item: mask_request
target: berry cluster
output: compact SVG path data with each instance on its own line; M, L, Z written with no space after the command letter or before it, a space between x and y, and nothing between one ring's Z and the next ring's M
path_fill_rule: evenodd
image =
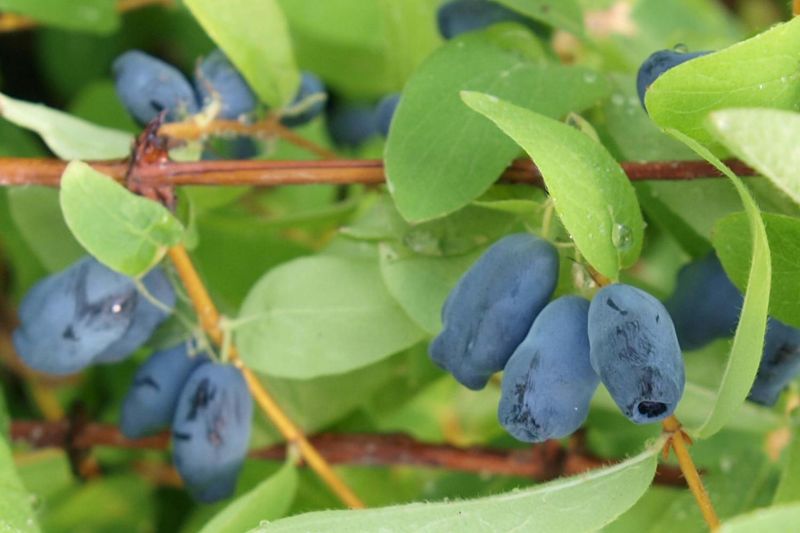
M550 243L528 234L515 234L502 239L489 248L460 280L449 296L442 310L443 330L431 344L429 352L433 361L453 374L458 381L472 389L482 389L494 372L504 370L501 398L498 413L500 423L516 438L530 443L563 437L575 431L586 419L590 401L599 383L603 383L625 416L637 423L655 422L671 415L681 397L685 382L682 354L670 315L658 300L642 290L623 284L610 285L599 291L591 302L576 296L564 296L548 303L555 289L558 275L558 253Z
M731 337L738 323L743 297L727 276L716 255L712 253L702 259L694 261L683 267L678 275L675 291L665 303L674 319L678 337L684 351L698 349L717 339ZM756 378L749 395L751 401L764 405L774 405L783 389L800 373L800 329L785 324L774 318L769 318L762 357Z
M199 62L191 82L173 66L140 51L135 50L124 53L116 59L112 67L118 96L126 109L141 124L147 124L163 111L167 122L176 121L203 111L217 118L231 120L251 120L258 109L258 98L243 77L222 51L216 50ZM399 101L399 93L386 95L377 105L357 104L333 99L327 104L328 132L336 145L356 147L376 135L387 136L392 117ZM298 127L309 123L325 111L328 98L325 85L315 74L305 71L302 75L299 89L292 102L281 111L281 123L288 127ZM255 154L252 148L237 151L234 146L234 155L250 157Z
M213 362L209 356L192 354L186 342L172 348L154 353L137 371L131 388L124 401L121 418L121 431L130 438L146 436L171 426L173 439L173 460L187 487L197 500L208 502L229 496L234 490L237 477L247 452L251 422L252 400L241 372L235 367ZM32 368L49 374L62 375L76 372L90 365L114 363L128 358L148 340L159 325L167 319L175 305L176 294L161 268L154 268L139 282L113 271L91 257L85 257L63 271L43 279L26 294L19 309L20 324L13 334L13 343L21 359Z

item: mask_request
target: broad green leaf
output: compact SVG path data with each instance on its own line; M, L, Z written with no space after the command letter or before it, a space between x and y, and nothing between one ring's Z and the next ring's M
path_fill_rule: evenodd
M45 268L52 272L62 270L83 256L85 252L81 246L75 239L64 221L59 205L59 190L43 187L18 187L8 189L9 211L16 227L30 248Z
M565 30L577 35L583 35L583 14L580 6L576 0L559 0L555 2L551 0L496 0L496 1L522 14L541 21L554 27Z
M746 162L769 179L796 202L800 204L800 177L796 171L800 166L800 151L796 149L797 140L800 136L800 113L769 109L732 109L714 112L710 116L710 125L718 140L735 155Z
M21 127L35 131L58 157L65 160L77 159L100 160L123 158L128 156L133 142L133 136L128 133L95 125L63 112L38 104L34 104L0 94L0 115L7 120Z
M116 0L70 0L66 2L62 0L0 0L0 10L9 12L29 17L42 24L62 28L68 30L83 31L101 34L107 34L116 30L120 22Z
M184 231L180 223L167 209L158 203L133 194L109 177L95 170L83 162L73 161L67 167L61 179L60 204L67 225L80 244L91 254L112 269L132 277L137 277L145 273L160 261L169 246L176 245L181 241Z
M67 453L61 448L46 448L39 450L35 450L23 452L15 457L15 462L18 474L24 486L38 498L46 501L56 496L62 491L77 484L80 480L73 475Z
M298 479L297 472L293 464L287 462L279 471L242 496L233 501L204 526L200 533L240 533L260 524L264 520L275 520L286 515L297 491Z
M607 277L617 279L620 269L632 265L638 258L642 245L644 225L635 192L625 173L603 146L575 129L539 114L498 99L491 95L469 92L464 92L462 97L468 106L487 117L525 150L540 170L559 216L580 251L594 268Z
M769 310L771 316L800 328L800 301L797 296L800 292L800 219L782 215L762 213L762 217L766 230L772 263L772 274ZM752 247L748 218L745 213L730 214L718 222L713 237L714 246L730 278L740 290L746 287Z
M381 272L388 291L397 301L410 317L428 333L435 334L441 330L441 310L447 296L462 275L478 258L483 250L481 249L468 254L449 257L434 257L415 254L399 244L385 243L380 246Z
M420 341L425 335L406 315L385 289L376 262L327 256L315 256L295 260L280 266L267 273L251 290L244 302L236 327L236 339L243 359L249 367L271 376L301 379L346 372L379 361Z
M706 127L706 119L712 111L735 107L766 107L780 109L796 109L800 98L800 71L796 68L800 53L800 19L795 18L747 40L715 53L697 58L669 70L657 79L647 91L646 104L651 118L663 128L677 130L704 145L716 148L715 137Z
M648 488L654 475L659 447L653 446L644 452L617 465L592 471L586 474L559 480L523 490L472 500L436 503L415 503L392 507L353 511L322 511L291 517L253 529L254 533L279 533L321 531L328 533L364 531L390 531L394 533L428 531L488 532L492 533L535 530L539 533L555 532L564 533L589 531L598 529L609 523L634 504Z
M793 430L792 440L785 453L786 457L785 462L782 468L781 478L773 498L773 505L794 503L792 504L800 504L800 432L798 432L798 428L794 425Z
M277 0L228 0L222 5L216 0L186 0L185 4L209 35L236 66L261 100L273 107L280 107L288 103L295 97L300 81L300 76L293 54L287 21Z
M31 497L22 484L16 472L12 455L5 438L0 436L0 495L0 531L17 532L35 532L39 531L31 504Z
M433 22L437 3L432 0L405 0L401 2L394 0L378 0L384 31L383 47L386 66L390 70L389 76L393 81L393 86L400 89L418 66L441 42L441 38Z
M450 42L432 54L417 70L403 90L403 97L395 115L385 154L389 189L403 217L411 221L421 221L445 215L462 207L485 192L519 152L519 147L488 122L465 107L459 96L461 90L486 92L558 119L570 111L582 111L608 94L608 83L594 72L583 68L546 65L525 56L520 50L526 39L536 42L530 33L513 24L492 27L486 32L472 32Z
M800 505L796 504L795 505L777 506L758 510L748 514L739 516L723 524L718 533L750 533L783 532L795 531L800 520Z
M743 183L731 170L707 149L691 138L676 130L667 131L683 142L732 181L743 203L750 227L750 234L753 241L752 248L752 258L742 310L728 361L711 412L702 424L691 429L700 437L707 438L717 432L732 419L745 400L755 378L762 354L770 293L771 267L770 250L764 225L760 212L752 197Z

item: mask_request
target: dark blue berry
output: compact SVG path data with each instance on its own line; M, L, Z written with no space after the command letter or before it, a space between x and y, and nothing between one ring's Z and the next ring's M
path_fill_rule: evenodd
M549 33L548 29L543 25L497 3L487 0L453 0L443 4L439 9L437 15L437 21L440 34L446 39L451 39L463 33L482 29L494 24L504 22L516 22L527 26L540 36L544 36Z
M386 96L379 102L376 108L376 117L378 132L384 137L388 137L389 132L392 120L400 100L401 95L399 93L395 93Z
M353 148L357 147L378 134L376 118L373 106L364 104L348 104L338 103L330 106L328 111L327 126L330 137L336 145Z
M689 60L711 53L710 51L702 51L690 53L681 52L674 50L660 50L650 55L643 63L640 67L637 76L637 87L638 93L642 107L646 109L645 102L645 94L647 89L666 71Z
M301 83L297 94L289 107L292 108L298 108L297 114L287 114L281 118L281 122L288 127L297 127L310 122L324 111L327 97L326 88L324 84L320 78L314 74L306 71L302 73ZM309 102L312 97L316 101ZM305 106L302 110L298 107Z
M215 98L219 100L221 108L217 116L222 119L235 120L254 111L257 105L257 98L243 77L221 50L217 49L208 55L197 67L194 83L198 94L204 106L209 105Z
M759 404L770 406L776 403L781 392L800 372L800 329L789 326L775 319L769 319L765 340L765 346L756 378L752 386L748 399Z

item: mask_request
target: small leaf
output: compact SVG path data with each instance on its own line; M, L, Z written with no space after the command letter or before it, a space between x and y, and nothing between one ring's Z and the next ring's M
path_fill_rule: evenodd
M378 265L372 261L326 256L315 256L295 260L271 270L253 287L244 302L235 332L242 359L252 368L272 376L301 379L346 372L381 360L422 340L425 335L406 315L388 293L381 279Z
M288 103L295 97L300 81L300 75L294 59L288 25L281 8L276 0L228 0L222 5L216 0L186 0L185 4L208 34L241 72L259 98L272 107L280 107Z
M389 189L400 213L408 220L417 222L442 216L463 207L486 191L519 152L519 147L489 123L466 108L460 100L459 91L466 90L489 92L498 97L536 110L553 118L559 118L571 111L581 111L604 97L609 90L607 81L594 72L583 68L545 65L528 57L521 50L527 40L538 43L530 33L513 24L493 27L486 31L470 33L449 42L432 54L416 71L406 86L394 118L385 154Z
M800 433L795 425L793 429L792 439L786 452L786 459L782 469L780 481L776 490L772 501L773 505L793 503L800 504Z
M60 202L65 221L75 237L88 252L112 269L132 277L137 277L147 272L163 257L168 247L180 243L184 231L179 221L162 205L131 193L112 179L80 161L73 161L67 167L61 179Z
M777 506L764 509L760 509L747 514L738 516L723 524L718 533L756 533L790 531L795 531L800 520L800 503L795 505Z
M732 109L711 113L710 118L710 126L719 141L735 155L746 162L769 179L796 202L800 204L800 175L796 172L800 165L800 151L796 150L797 141L800 136L800 113L767 109Z
M592 471L587 474L562 479L523 490L472 500L436 503L415 503L391 507L353 511L320 511L287 518L255 528L252 533L283 533L317 531L349 533L356 531L390 531L397 533L426 531L481 532L491 533L521 531L569 533L597 530L609 523L633 505L646 491L654 476L660 442L639 455L613 466Z
M564 124L529 110L508 103L490 95L464 91L462 98L467 105L491 120L526 151L540 170L560 218L581 252L593 267L609 278L616 279L620 269L632 265L638 258L642 245L644 225L635 192L625 173L603 146L584 134Z
M40 105L13 99L0 93L0 115L18 126L35 131L58 157L65 160L79 159L102 160L123 158L129 155L134 137L128 133L95 125L63 112Z
M723 50L691 60L667 71L655 81L646 94L646 105L652 119L663 128L677 130L704 145L716 147L714 135L706 128L706 118L712 111L734 107L767 107L779 109L795 109L800 95L800 72L797 67L797 58L800 53L800 19L796 18Z
M15 470L12 454L4 437L0 436L0 495L0 530L15 532L35 532L39 531L31 504L31 497L22 484Z
M562 29L580 36L584 34L583 21L583 14L580 6L576 0L496 0L496 1L522 14L538 20L557 28Z
M118 28L120 21L116 0L71 0L67 2L60 0L0 0L0 10L9 12L29 17L44 25L62 28L68 30L83 31L100 34L109 34Z
M274 520L285 516L294 500L298 484L298 474L293 464L287 462L280 470L248 492L229 504L203 527L200 533L239 533L259 524L264 520Z
M676 130L666 130L681 141L725 175L733 182L744 206L749 223L752 241L752 258L742 310L728 361L721 381L713 408L703 423L691 430L701 437L707 438L719 431L733 417L744 402L754 381L761 358L765 334L770 291L771 269L770 250L764 225L758 208L749 192L743 183L729 168L698 142Z
M800 328L800 301L797 297L800 292L800 219L771 213L761 213L766 230L772 263L771 295L769 305L770 316ZM734 284L742 290L746 287L752 247L748 218L744 212L729 215L718 222L713 235L713 243L719 257Z

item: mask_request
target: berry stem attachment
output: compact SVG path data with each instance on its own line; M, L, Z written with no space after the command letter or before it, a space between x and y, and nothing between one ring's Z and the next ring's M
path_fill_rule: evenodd
M691 444L691 439L682 429L681 424L674 415L664 420L663 429L669 436L664 448L664 457L668 456L670 449L674 451L679 463L680 468L708 526L711 531L717 531L720 526L718 517L700 476L688 450L688 444Z
M336 473L327 461L315 448L296 424L289 418L251 370L245 366L239 357L235 345L228 341L228 360L240 369L256 402L288 442L295 445L307 463L342 501L351 508L356 509L365 508L364 504ZM221 347L225 342L225 334L220 326L220 316L194 266L185 248L180 244L169 249L168 254L194 306L203 329L214 343Z

